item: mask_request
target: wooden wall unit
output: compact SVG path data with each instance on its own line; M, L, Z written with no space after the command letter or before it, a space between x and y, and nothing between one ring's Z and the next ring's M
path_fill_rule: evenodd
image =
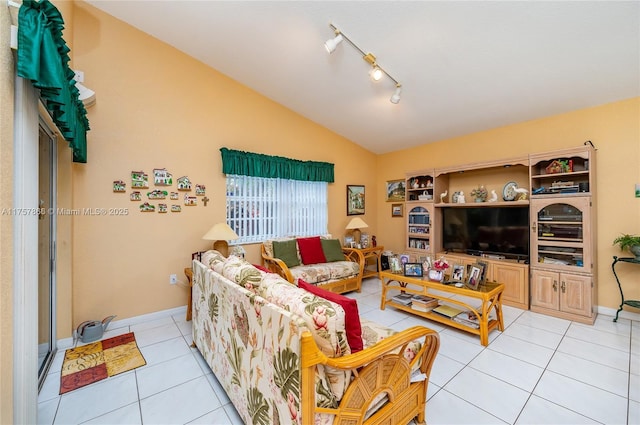
M594 322L597 289L595 283L596 270L595 165L595 149L589 144L580 147L533 154L527 156L407 173L406 223L406 248L411 254L443 256L459 263L466 264L481 260L489 264L487 279L505 284L504 303L513 306L584 323ZM442 207L468 208L476 207L514 206L528 204L530 221L530 265L512 260L444 252L442 244ZM429 249L416 250L415 231L409 213L416 206L429 212ZM498 200L491 202L474 202L469 192L482 184L490 192L495 191ZM504 186L510 182L515 182L516 186L527 190L526 198L508 201L503 198ZM466 203L453 203L453 192L464 192ZM431 193L430 199L418 198Z
M560 150L530 156L531 184L532 192L530 204L531 233L530 237L531 281L531 310L542 313L590 324L595 321L596 314L594 310L597 300L597 289L595 279L597 275L596 265L595 164L595 150L588 145L580 148Z

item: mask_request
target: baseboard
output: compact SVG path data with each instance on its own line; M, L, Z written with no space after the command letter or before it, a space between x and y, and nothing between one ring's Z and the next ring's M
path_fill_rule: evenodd
M624 310L619 313L618 318L622 318L634 321L640 321L640 313L636 313ZM617 309L600 306L597 306L597 313L615 318Z
M183 306L137 316L120 320L115 320L110 323L108 329L115 329L128 326L135 325L146 322L176 315L182 315L186 317L187 306ZM60 339L56 340L58 350L63 349L72 348L74 345L74 340L73 336L68 338Z

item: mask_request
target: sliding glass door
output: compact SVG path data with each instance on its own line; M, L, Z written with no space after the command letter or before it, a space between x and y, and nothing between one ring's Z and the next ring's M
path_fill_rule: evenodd
M55 321L55 270L56 216L55 212L56 200L56 139L45 125L41 122L39 128L39 158L38 191L39 200L38 213L38 388L41 388L56 350Z

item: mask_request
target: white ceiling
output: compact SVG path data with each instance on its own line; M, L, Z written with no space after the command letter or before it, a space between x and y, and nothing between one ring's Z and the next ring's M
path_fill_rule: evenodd
M467 1L176 1L87 0L89 3L179 49L254 90L366 148L375 153L384 153L466 134L628 98L640 96L640 1ZM401 101L396 105L389 102L395 83L387 77L375 83L368 77L369 66L354 47L344 42L329 56L322 44L334 35L329 23L333 23L363 50L376 56L380 65L404 86Z

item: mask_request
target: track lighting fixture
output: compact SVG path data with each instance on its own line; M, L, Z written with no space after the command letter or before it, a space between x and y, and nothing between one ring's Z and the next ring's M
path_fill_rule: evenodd
M335 37L330 39L325 42L325 47L328 53L332 53L343 40L345 40L361 53L364 60L372 67L369 73L371 77L374 81L379 81L384 74L391 79L396 85L396 90L390 99L391 103L397 104L400 100L401 88L401 84L380 66L377 63L376 57L371 53L366 53L336 27L332 24L328 24L334 31Z

